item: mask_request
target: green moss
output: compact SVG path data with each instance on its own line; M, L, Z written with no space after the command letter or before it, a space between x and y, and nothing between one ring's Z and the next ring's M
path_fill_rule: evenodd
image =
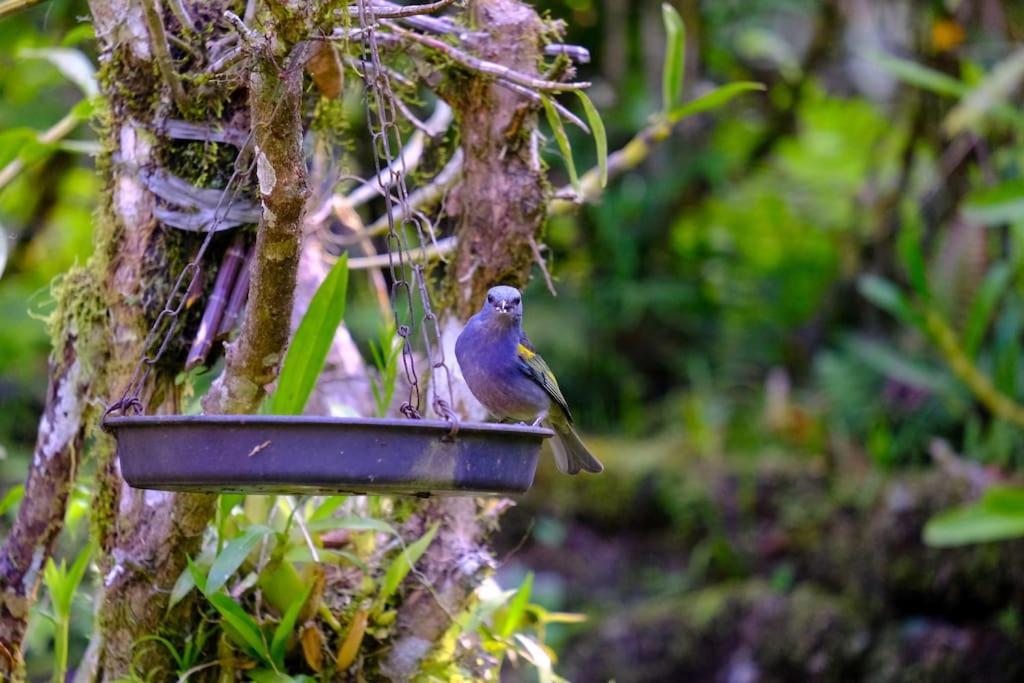
M161 165L170 172L186 180L194 186L202 188L222 188L226 186L233 172L233 166L238 154L237 148L227 143L175 140L170 140L160 148Z
M102 63L97 75L101 90L105 93L131 116L143 121L150 120L160 103L160 91L158 87L162 80L155 62L137 60L127 45L118 43L114 49L114 53L111 58Z

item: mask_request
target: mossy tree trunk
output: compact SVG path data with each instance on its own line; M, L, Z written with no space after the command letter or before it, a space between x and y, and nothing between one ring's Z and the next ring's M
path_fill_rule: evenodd
M497 85L488 76L459 74L440 91L456 112L465 160L463 175L447 210L457 216L459 247L449 278L449 309L443 322L444 345L451 350L462 323L480 306L488 288L499 282L523 287L529 278L535 245L546 215L549 193L539 154L536 105L521 96ZM417 519L423 532L434 521L441 521L440 532L423 559L423 572L434 588L419 586L408 595L399 614L395 643L384 670L397 681L415 675L418 665L451 626L450 615L460 613L492 559L487 542L487 526L497 522L482 515L473 499L443 498L426 503ZM537 75L542 56L541 35L544 25L531 4L517 0L470 0L469 9L473 26L488 36L478 42L476 56L530 75ZM472 401L455 398L464 418Z
M99 429L103 404L117 398L143 355L147 332L201 237L170 230L157 219L162 203L145 179L152 169L173 169L189 182L207 188L204 178L227 178L232 172L231 154L217 155L191 178L186 170L195 149L167 137L165 124L170 118L200 123L234 121L251 130L251 149L241 154L255 172L241 171L262 205L253 266L249 311L237 340L228 347L226 370L203 403L207 413L254 413L275 376L288 338L307 188L303 143L304 36L327 34L338 15L316 5L295 9L294 3L256 3L262 33L252 35L224 20L224 10L244 11L242 2L183 3L183 7L204 19L202 42L207 46L235 30L246 61L247 81L211 86L203 73L206 57L185 57L169 49L165 32L184 32L175 14L155 0L89 0L101 53L100 85L107 104L100 131L104 152L98 165L106 186L95 228L97 251L87 266L68 275L57 291L49 397L23 505L13 532L0 554L0 672L13 677L21 662L20 646L42 567L61 528L81 446L88 440L98 462L91 535L98 541L101 585L97 627L81 680L116 680L138 673L158 680L174 674L169 650L148 636L158 634L174 644L196 628L197 611L186 601L167 616L168 597L189 556L196 554L215 507L215 496L133 490L121 478L110 437ZM537 105L494 84L493 78L452 67L444 94L458 113L466 167L451 210L458 217L460 249L451 273L446 324L467 317L493 283L526 284L549 197L538 149ZM485 537L490 524L473 499L444 499L425 502L403 529L412 538L439 521L438 536L423 558L417 580L409 579L381 673L398 681L411 678L471 600L482 573L493 563ZM529 4L515 0L471 0L469 9L473 23L490 37L471 46L475 55L533 76L539 72L543 23ZM181 364L155 365L142 397L152 412L175 410L178 402L173 379Z

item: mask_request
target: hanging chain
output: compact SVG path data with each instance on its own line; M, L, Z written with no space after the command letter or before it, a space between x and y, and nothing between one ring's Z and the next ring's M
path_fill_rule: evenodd
M223 190L213 213L213 219L207 227L207 232L195 256L182 270L174 284L162 309L148 332L142 348L142 356L133 371L121 397L107 409L106 414L115 412L141 414L146 410L140 395L156 364L161 358L177 330L180 322L179 316L186 304L189 291L200 274L200 264L210 245L218 227L224 220L241 190L245 178L250 176L255 163L254 159L246 169L245 164L252 136L251 131L240 149L234 164L233 172Z
M425 269L427 260L426 242L433 237L433 227L426 215L410 209L400 129L397 124L396 105L388 74L381 61L376 34L376 19L367 0L357 0L365 67L359 72L367 90L366 107L367 123L371 135L378 187L385 201L388 226L386 241L392 283L390 295L397 333L401 339L403 368L409 387L408 397L399 410L409 418L422 418L421 390L411 341L415 320L413 288L415 284L423 311L420 324L428 361L431 365L430 390L432 397L431 407L438 416L455 424L457 419L452 410L453 394L450 370L447 365L438 318L432 308ZM214 211L214 217L195 256L181 271L164 306L151 327L143 344L143 354L135 368L120 399L106 411L137 414L145 412L141 394L153 368L163 355L180 323L179 316L187 301L187 294L200 274L200 264L210 245L217 227L223 221L241 189L242 181L251 174L254 162L243 168L252 137L251 130L236 159L233 172ZM410 256L407 235L409 226L414 229L418 240L419 259L415 263ZM448 397L447 402L438 394L438 375L443 375ZM402 218L399 226L395 218L396 206ZM397 160L392 150L399 150Z
M408 398L399 409L409 418L422 418L421 394L411 341L415 320L413 285L417 289L423 311L420 324L428 361L431 365L430 388L433 410L440 417L455 424L456 417L452 410L453 396L450 371L447 366L438 319L431 306L425 267L427 262L426 235L433 235L433 227L427 217L420 212L415 212L409 207L405 163L400 130L397 124L396 99L391 87L388 73L381 61L376 33L376 18L367 0L357 0L361 39L364 55L360 73L366 89L366 112L368 128L372 138L374 161L378 186L385 202L388 227L386 242L391 280L391 304L395 318L395 329L401 340L402 363L409 388ZM418 240L419 260L414 262L410 256L407 235L409 226L414 228ZM443 374L448 394L448 401L439 397L438 388L438 374ZM396 206L402 221L396 221Z

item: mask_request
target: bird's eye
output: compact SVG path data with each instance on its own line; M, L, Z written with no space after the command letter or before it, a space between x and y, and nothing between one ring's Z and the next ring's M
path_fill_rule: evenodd
M515 305L519 305L521 300L519 299L521 298L517 297L512 300L512 304Z
M488 303L494 304L494 299L493 295L488 295L487 298Z

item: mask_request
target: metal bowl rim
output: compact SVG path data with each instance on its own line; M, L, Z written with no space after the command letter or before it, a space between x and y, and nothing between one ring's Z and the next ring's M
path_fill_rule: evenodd
M453 425L445 420L380 418L271 415L138 415L134 416L108 416L103 421L103 426L114 430L133 427L202 425L249 426L305 425L330 426L348 426L448 433ZM487 434L507 434L548 438L555 435L550 429L522 424L488 423L464 421L458 423L458 433Z

